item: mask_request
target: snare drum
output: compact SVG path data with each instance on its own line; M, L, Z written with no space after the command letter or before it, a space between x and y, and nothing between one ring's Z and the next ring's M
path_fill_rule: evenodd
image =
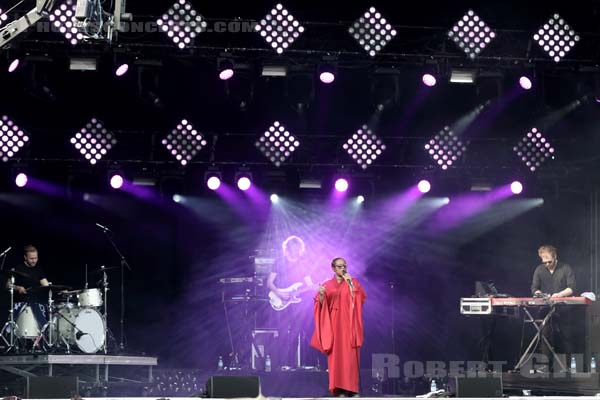
M82 291L82 292L78 294L78 305L81 307L99 307L103 305L102 290L94 288L96 289L86 289Z
M30 305L25 305L27 306L23 307L16 320L17 328L15 331L15 335L19 338L31 339L36 338L40 335L40 327L36 319L32 309Z

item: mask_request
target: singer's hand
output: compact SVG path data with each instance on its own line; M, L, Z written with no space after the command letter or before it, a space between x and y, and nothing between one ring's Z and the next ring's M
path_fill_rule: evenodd
M319 295L324 296L326 292L326 290L325 286L321 285L319 285Z
M352 280L352 278L349 273L346 272L345 271L343 276L345 280L350 281Z

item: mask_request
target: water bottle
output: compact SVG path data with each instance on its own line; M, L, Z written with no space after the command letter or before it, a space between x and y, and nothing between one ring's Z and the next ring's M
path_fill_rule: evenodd
M222 356L219 356L218 361L218 370L223 370L224 368L224 364Z
M590 371L591 373L595 373L596 371L596 361L594 356L592 356L591 359L590 367Z
M265 361L265 372L271 372L271 362L270 355L267 355Z
M576 373L577 371L576 363L576 359L575 356L572 356L571 359L571 363L570 367L571 373Z
M435 379L432 379L430 388L430 392L436 392L437 390L437 385Z

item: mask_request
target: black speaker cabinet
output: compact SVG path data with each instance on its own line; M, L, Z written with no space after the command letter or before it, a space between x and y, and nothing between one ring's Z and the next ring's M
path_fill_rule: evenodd
M465 398L482 398L486 397L489 398L502 397L503 393L502 384L502 380L500 376L489 376L485 377L460 377L450 378L450 382L455 384L451 391L454 392L456 397Z
M39 377L27 377L26 398L33 398L48 399L57 398L71 398L73 395L78 394L78 377L53 377L41 376Z
M258 376L211 376L206 383L206 396L209 398L227 398L258 397L260 393L260 381Z

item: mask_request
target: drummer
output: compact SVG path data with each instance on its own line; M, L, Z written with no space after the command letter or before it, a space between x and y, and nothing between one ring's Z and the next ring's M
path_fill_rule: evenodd
M39 297L41 296L34 292L28 293L27 288L42 286L48 286L49 283L43 270L38 264L38 250L32 245L28 245L24 247L24 261L13 268L15 281L15 318L24 309L27 304L30 305L37 321L41 328L47 321L45 314L45 308L44 304L47 299ZM6 287L8 288L11 282L7 280Z

